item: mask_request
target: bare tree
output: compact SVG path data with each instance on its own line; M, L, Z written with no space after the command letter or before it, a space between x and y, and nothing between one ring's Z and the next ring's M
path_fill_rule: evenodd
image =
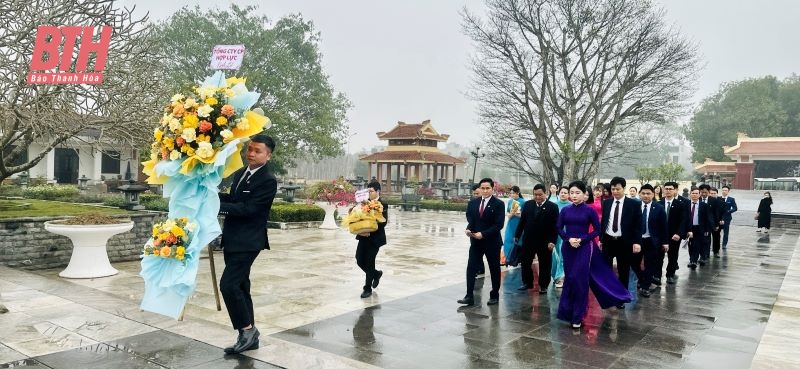
M145 26L146 18L133 19L132 10L115 8L113 0L87 0L83 1L53 0L24 1L20 0L6 0L0 3L0 110L0 181L14 174L30 169L43 159L54 147L70 145L80 141L99 146L101 142L111 142L117 148L141 148L143 141L151 141L154 118L159 114L159 105L156 101L159 81L152 77L151 47L144 40L147 30ZM99 26L112 26L113 30L102 83L94 85L87 84L36 85L27 83L26 78L30 68L38 25L67 26L95 26L95 38L99 38ZM21 164L17 163L32 143L42 144L43 149ZM73 49L72 71L77 61L77 46ZM89 69L93 67L97 55L91 54Z
M487 14L485 19L463 10L464 30L478 48L472 64L474 77L469 96L479 103L479 116L486 131L485 142L492 156L511 167L520 169L542 183L561 183L575 179L588 180L594 177L601 162L615 156L622 157L634 150L643 150L663 139L649 130L671 120L685 109L698 63L695 46L663 22L663 10L655 8L648 0L487 0Z

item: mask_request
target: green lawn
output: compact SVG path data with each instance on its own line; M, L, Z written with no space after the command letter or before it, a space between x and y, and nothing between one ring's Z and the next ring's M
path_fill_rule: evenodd
M77 215L90 213L107 214L105 215L127 214L127 210L116 208L110 208L79 204L30 199L0 200L0 219L5 218L34 217L59 216L66 215ZM30 207L15 207L19 204L30 204Z

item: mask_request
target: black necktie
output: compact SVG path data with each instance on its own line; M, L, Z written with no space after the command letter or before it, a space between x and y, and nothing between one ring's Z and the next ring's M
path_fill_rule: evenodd
M643 234L648 234L647 229L648 226L647 221L647 214L648 216L647 206L649 205L645 204L643 209L642 212L642 230Z
M613 217L612 231L615 233L619 230L618 224L619 212L619 205L620 203L618 199L615 203L616 204Z
M242 179L238 182L236 187L234 193L238 192L241 187L241 184L247 182L251 174L251 173L248 169Z

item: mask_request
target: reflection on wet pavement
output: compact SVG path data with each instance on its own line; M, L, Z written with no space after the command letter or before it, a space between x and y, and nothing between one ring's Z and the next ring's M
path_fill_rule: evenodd
M555 318L560 290L550 289L546 295L516 291L521 283L519 268L504 271L500 305L486 306L490 281L478 279L475 307L461 307L454 301L464 295L464 272L468 243L459 230L464 226L463 214L393 211L387 230L389 245L381 249L376 264L387 273L371 298L359 299L363 274L354 263L355 239L344 231L302 230L270 232L273 251L262 253L254 265L252 286L257 326L262 333L261 349L226 357L221 350L236 338L224 309L216 312L207 261L201 264L196 295L190 300L183 323L137 309L143 287L137 262L117 263L118 276L87 280L65 280L57 277L58 270L27 272L0 267L0 292L11 312L0 315L0 368L204 368L467 368L576 367L626 368L723 367L727 369L753 367L800 367L800 356L780 345L789 338L800 344L800 334L793 331L800 313L800 258L794 263L793 253L798 241L798 231L774 229L769 235L757 234L751 226L733 225L729 249L707 266L688 271L686 249L682 249L678 284L661 286L649 299L637 299L624 310L601 310L593 299L583 328L578 332ZM217 272L223 270L222 257L217 257ZM741 219L752 219L752 215L742 211Z

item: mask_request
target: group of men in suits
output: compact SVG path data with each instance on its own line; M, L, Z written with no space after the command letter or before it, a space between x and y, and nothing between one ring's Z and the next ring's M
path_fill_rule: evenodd
M661 286L664 258L667 257L666 278L668 284L675 284L677 279L678 258L682 240L688 240L689 256L689 268L694 269L709 262L712 240L714 257L719 257L720 248L727 249L728 232L733 213L737 211L736 200L728 195L730 188L723 185L723 197L716 197L717 190L707 185L691 188L687 197L678 196L678 182L671 181L664 184L662 198L656 201L654 187L649 184L641 185L636 199L625 196L626 180L621 177L615 177L610 181L611 197L602 202L600 246L605 260L610 266L616 261L618 278L625 287L629 285L631 269L638 278L638 294L648 298L656 286ZM471 240L467 270L467 293L458 303L469 305L474 304L474 278L486 257L489 266L492 282L489 305L497 304L499 295L499 255L502 239L504 203L492 195L493 180L484 177L478 187L479 195L469 202L466 214L468 224L465 233ZM539 276L550 276L551 255L557 235L555 225L559 215L558 207L546 199L544 186L538 183L534 188L533 201L527 201L522 209L520 224L515 234L515 242L522 241L522 290L531 289L533 284L531 265L534 256L539 260ZM551 278L539 277L540 294L545 294Z

